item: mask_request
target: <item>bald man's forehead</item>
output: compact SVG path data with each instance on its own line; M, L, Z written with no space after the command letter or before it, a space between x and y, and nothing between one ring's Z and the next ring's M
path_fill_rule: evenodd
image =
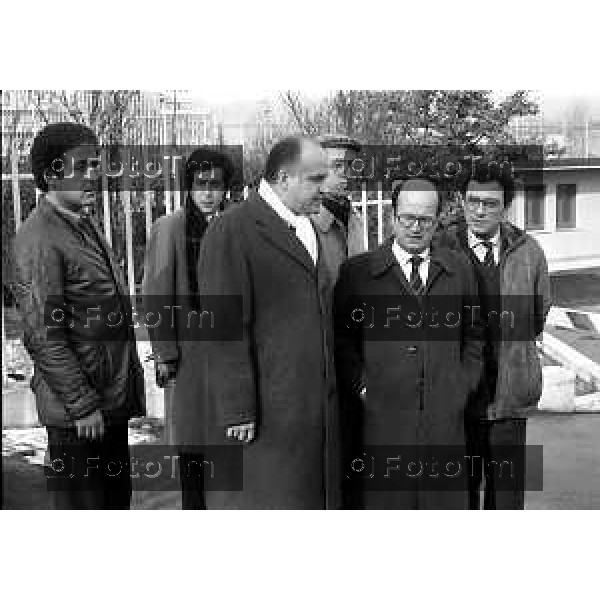
M408 180L401 184L401 193L404 191L432 191L437 194L437 189L434 183L428 180L416 178Z
M438 195L436 189L402 189L398 197L398 203L399 205L408 201L412 202L431 203L437 206L438 200Z
M411 211L418 209L418 212L424 211L436 215L439 201L438 193L434 184L425 180L408 180L401 188L398 196L397 205L397 210L401 212L408 209Z
M301 161L302 165L305 169L315 169L326 168L328 163L326 154L325 153L319 144L311 140L303 140L302 145Z

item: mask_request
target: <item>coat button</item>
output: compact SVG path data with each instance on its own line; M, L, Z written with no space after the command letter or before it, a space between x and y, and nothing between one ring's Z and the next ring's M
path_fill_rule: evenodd
M408 354L416 354L418 350L416 346L410 346L406 349Z

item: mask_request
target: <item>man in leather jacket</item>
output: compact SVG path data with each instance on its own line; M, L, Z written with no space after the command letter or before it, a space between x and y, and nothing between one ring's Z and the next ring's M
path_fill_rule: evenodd
M31 383L35 396L40 421L48 431L48 448L46 474L57 508L72 509L128 509L131 497L131 480L129 471L128 418L145 415L144 379L131 322L131 303L113 252L87 209L96 202L98 157L97 139L92 131L80 124L59 123L46 126L35 138L31 154L35 184L44 193L37 206L21 226L15 239L15 254L17 266L16 301L22 321L24 344L34 363L34 373Z

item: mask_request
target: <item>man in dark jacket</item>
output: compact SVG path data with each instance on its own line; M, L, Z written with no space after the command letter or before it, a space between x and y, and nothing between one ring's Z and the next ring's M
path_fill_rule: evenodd
M185 177L185 207L160 218L153 224L146 248L143 285L143 292L146 311L165 314L164 306L179 307L171 313L168 308L165 323L175 320L175 327L167 329L163 327L148 329L155 359L158 385L165 388L165 428L175 427L174 435L167 436L167 442L180 445L179 460L182 488L182 509L204 509L204 498L201 484L203 479L193 466L202 464L202 457L183 447L197 446L201 437L197 430L201 425L202 416L199 404L188 394L174 394L176 377L180 366L185 360L183 354L189 350L189 337L186 333L189 312L199 308L198 297L197 265L201 242L209 222L217 218L232 176L232 162L221 153L209 148L200 148L191 154L186 164Z
M480 462L475 462L470 481L470 509L480 509L480 486L484 483L484 509L524 509L524 454L526 438L526 415L538 403L542 390L542 372L535 340L542 334L546 317L550 308L550 289L546 258L538 243L530 236L506 220L506 212L512 201L514 193L514 180L504 165L481 163L467 183L463 202L465 223L441 232L436 243L462 252L472 264L476 274L483 316L486 320L486 335L484 376L476 392L471 395L466 413L468 455L481 457ZM503 460L517 461L515 476L501 481L494 474L493 464L501 464ZM496 321L497 315L503 315L504 323ZM509 323L504 316L510 316L510 330Z
M451 462L463 456L465 443L463 415L469 391L475 387L481 376L483 333L479 317L460 318L476 298L476 286L472 268L461 254L444 248L434 249L430 246L440 209L440 196L434 184L422 179L415 179L398 186L393 192L394 238L374 251L351 258L342 265L334 299L336 369L344 415L348 410L359 423L361 438L350 465L344 464L346 477L355 478L354 507L373 509L462 509L467 507L466 475L461 484L441 476L436 489L428 476L410 478L408 472L400 477L398 469L410 468L411 460L432 466L437 461ZM403 458L409 464L396 466L386 473L385 459L369 453L389 446L388 462ZM365 466L372 458L373 470ZM360 477L354 477L349 465Z
M305 138L289 137L275 144L268 157L265 176L256 193L252 193L247 201L231 208L207 230L200 252L198 276L201 301L206 296L236 296L242 299L242 315L232 315L232 319L241 320L241 335L236 341L216 340L198 344L198 348L181 367L176 386L206 405L206 439L213 444L243 444L243 491L206 490L207 508L242 508L317 509L336 506L331 496L336 484L330 477L331 440L336 420L332 413L333 379L329 308L327 302L329 283L314 230L307 215L319 211L318 191L326 176L326 160L319 145Z
M45 195L18 231L15 242L17 269L17 302L24 329L24 344L35 365L31 386L35 394L40 422L47 427L49 464L46 470L57 508L80 509L129 509L131 494L128 441L128 418L145 414L143 371L139 362L131 319L131 304L112 251L93 219L88 217L85 208L96 201L98 149L96 136L87 127L70 123L48 125L36 136L32 149L32 165L36 185Z

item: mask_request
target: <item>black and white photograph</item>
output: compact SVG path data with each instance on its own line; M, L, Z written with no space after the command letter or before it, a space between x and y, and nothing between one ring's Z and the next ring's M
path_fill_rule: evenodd
M600 507L600 386L600 244L600 97L569 100L534 91L414 90L327 90L319 96L286 89L253 100L208 102L192 90L8 90L2 93L3 143L3 508L12 509L513 509L587 509Z
M592 17L576 1L546 21L535 9L509 0L501 5L332 6L327 3L129 6L29 7L30 16L7 16L2 89L2 513L8 592L31 597L175 596L190 593L210 598L384 598L391 594L516 596L577 593L595 564L600 483L600 90L595 83Z

